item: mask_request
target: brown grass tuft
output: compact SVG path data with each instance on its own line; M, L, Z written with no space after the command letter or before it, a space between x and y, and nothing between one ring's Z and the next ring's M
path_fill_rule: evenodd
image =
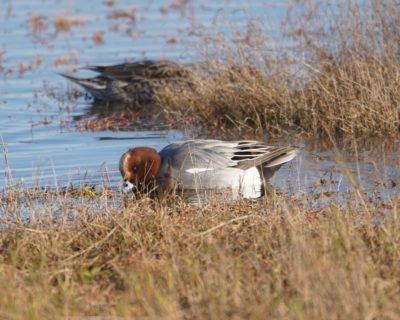
M210 45L205 51L204 60L197 68L203 77L195 91L184 94L176 94L162 101L163 106L169 105L169 110L177 118L182 117L190 123L196 122L206 128L218 128L217 130L230 130L235 128L240 131L261 134L266 133L281 133L292 130L314 136L358 137L362 136L397 137L400 129L400 62L399 58L400 46L400 8L394 1L384 2L370 0L362 3L340 0L336 5L317 1L294 2L288 11L284 27L284 40L290 41L290 47L277 47L266 54L271 39L263 34L261 25L249 24L247 32L237 34L233 43L219 38L211 40L207 37L203 40Z

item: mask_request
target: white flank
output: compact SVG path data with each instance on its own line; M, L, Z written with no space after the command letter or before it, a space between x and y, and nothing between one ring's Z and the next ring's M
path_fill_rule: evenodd
M191 168L184 171L186 171L186 172L194 174L203 172L208 171L214 170L211 168Z
M254 167L245 170L240 182L240 191L243 197L248 198L257 198L261 196L261 189L262 183L258 169Z

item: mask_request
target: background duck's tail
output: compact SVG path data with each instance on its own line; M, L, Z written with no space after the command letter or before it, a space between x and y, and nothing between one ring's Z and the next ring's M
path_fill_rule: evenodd
M59 75L81 86L90 92L94 91L103 90L106 88L106 84L105 80L100 77L93 78L87 79L75 77L68 75L60 73L59 74Z

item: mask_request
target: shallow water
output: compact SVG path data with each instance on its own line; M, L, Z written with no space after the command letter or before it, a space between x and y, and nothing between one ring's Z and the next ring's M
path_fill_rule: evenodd
M261 21L264 27L279 39L279 25L284 17L285 6L274 1L254 1L245 4L241 1L175 1L171 0L135 1L122 0L112 1L100 1L44 0L38 1L10 0L0 2L0 134L4 143L3 156L0 161L0 189L18 184L24 187L41 186L77 186L101 184L105 176L111 187L118 188L121 182L118 170L119 156L131 146L146 145L159 149L171 142L189 137L193 134L144 126L146 130L116 131L100 131L80 130L75 119L86 112L88 102L82 97L77 100L68 100L66 93L73 94L76 88L56 72L69 72L81 66L119 63L127 60L156 59L169 59L187 63L197 60L204 35L231 37L233 31L242 32L251 28L249 21ZM331 150L324 150L318 143L306 141L293 141L303 147L303 151L297 159L280 170L271 181L272 185L285 192L300 198L312 198L311 206L331 201L334 193L341 195L332 201L344 202L356 189L366 191L367 196L387 202L399 193L399 143L389 149L378 145L344 148L341 156ZM69 30L63 30L62 17L72 19L72 25ZM272 143L288 143L277 140ZM271 51L275 44L271 40Z

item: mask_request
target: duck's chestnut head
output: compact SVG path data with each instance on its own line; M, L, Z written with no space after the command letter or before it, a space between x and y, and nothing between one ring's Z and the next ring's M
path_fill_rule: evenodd
M139 147L129 150L123 154L120 160L119 167L120 172L124 180L124 189L127 191L133 188L134 185L142 184L146 184L150 182L154 181L159 169L161 160L159 155L156 150L151 148L145 147Z

